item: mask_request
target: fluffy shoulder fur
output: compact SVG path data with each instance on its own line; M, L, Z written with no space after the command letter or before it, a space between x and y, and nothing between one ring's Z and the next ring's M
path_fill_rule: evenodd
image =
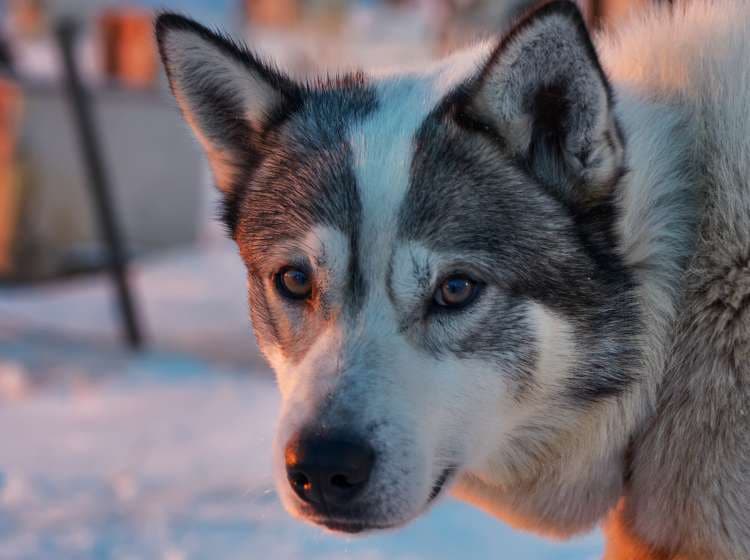
M661 108L637 129L666 132L656 144L641 145L638 131L629 140L634 174L631 191L648 185L650 192L632 194L623 226L631 260L651 270L650 311L661 320L652 321L650 364L655 412L634 439L628 489L610 524L611 558L694 558L737 559L750 557L750 306L750 4L738 1L692 1L655 9L599 44L604 63L622 99L626 125L655 107ZM695 247L681 283L660 282L658 271L665 261L652 251L659 246L673 254L686 251L691 213L659 214L659 199L667 203L664 208L689 208L690 204L674 205L674 197L691 197L698 210ZM677 153L683 164L670 173L688 172L688 183L648 181L644 175L657 172ZM663 270L663 280L678 270Z

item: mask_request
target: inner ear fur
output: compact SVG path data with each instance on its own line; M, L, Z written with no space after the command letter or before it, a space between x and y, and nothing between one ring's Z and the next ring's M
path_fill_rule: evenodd
M613 95L580 11L573 2L556 1L547 4L527 16L499 42L470 88L465 109L472 117L490 126L502 139L505 146L541 181L559 191L562 196L581 202L590 201L606 194L622 172L624 157L624 143L613 112Z
M286 76L261 60L242 45L183 16L172 13L162 13L157 19L155 24L158 46L171 89L183 115L207 155L217 186L227 194L231 194L237 179L261 157L263 132L281 112L287 111L300 102L301 89Z

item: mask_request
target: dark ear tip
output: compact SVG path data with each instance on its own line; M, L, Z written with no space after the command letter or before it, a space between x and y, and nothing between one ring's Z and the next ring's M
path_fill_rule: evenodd
M199 35L203 37L210 37L214 34L208 29L199 23L192 19L179 13L167 11L161 11L156 14L154 22L155 37L161 58L166 63L168 59L167 52L165 45L166 38L170 31L188 31Z
M195 21L185 16L178 13L166 11L158 12L155 18L154 27L157 39L160 43L166 32L173 30L187 30L201 32L207 32L208 30Z
M182 32L194 35L208 47L218 50L223 57L227 57L246 67L249 71L254 72L288 98L295 98L303 91L294 82L272 65L262 61L247 48L244 43L236 41L220 31L210 29L190 18L178 13L167 11L157 13L154 22L154 28L158 49L167 74L171 81L172 65L169 60L173 54L167 44L170 33Z

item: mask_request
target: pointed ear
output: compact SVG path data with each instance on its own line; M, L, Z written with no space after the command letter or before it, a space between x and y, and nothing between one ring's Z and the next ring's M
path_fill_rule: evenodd
M480 121L492 127L512 152L524 162L535 176L552 187L563 190L563 196L583 197L586 201L603 193L620 176L624 157L623 142L612 111L612 94L581 14L575 4L565 1L557 1L545 5L522 21L496 47L469 95L468 112ZM586 188L573 191L572 187L585 182Z
M173 93L184 117L206 152L217 184L222 191L229 194L237 180L258 158L262 149L259 142L263 132L279 112L290 108L290 104L296 103L299 93L297 86L283 75L261 62L245 48L187 18L176 14L164 13L157 18L155 26L160 55Z

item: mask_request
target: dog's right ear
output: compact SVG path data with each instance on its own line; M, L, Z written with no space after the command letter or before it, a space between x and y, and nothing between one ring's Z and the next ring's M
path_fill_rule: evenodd
M235 184L245 170L252 167L262 154L260 139L264 131L277 114L299 101L300 88L284 75L259 60L245 48L185 17L165 12L157 18L155 26L159 50L171 88L184 117L206 152L218 187L226 194L231 194Z
M624 141L615 117L613 95L581 13L575 3L569 0L555 0L532 12L501 40L486 63L470 94L468 112L495 131L515 157L543 182L558 191L568 203L588 205L607 198L615 181L622 175L624 167Z

